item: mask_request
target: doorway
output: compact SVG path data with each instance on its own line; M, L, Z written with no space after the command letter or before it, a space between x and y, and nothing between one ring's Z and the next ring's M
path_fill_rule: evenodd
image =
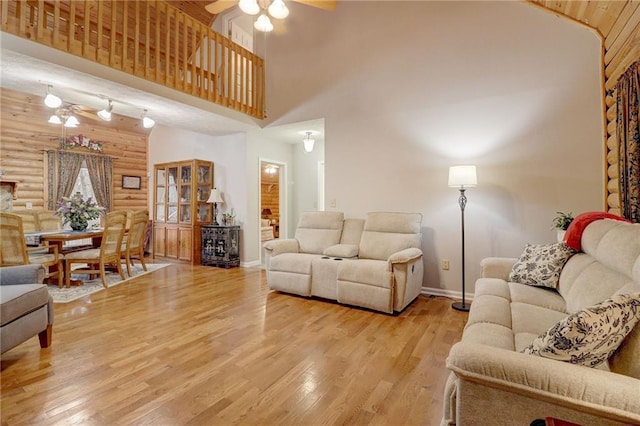
M284 163L276 161L260 159L260 244L273 239L286 238L286 224L287 220L286 209L286 185L284 185L286 172Z

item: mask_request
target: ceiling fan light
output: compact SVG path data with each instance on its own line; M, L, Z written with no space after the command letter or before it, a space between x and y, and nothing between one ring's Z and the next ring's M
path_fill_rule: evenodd
M107 121L111 121L112 102L113 101L109 100L107 108L100 110L97 114L102 120Z
M276 19L282 19L286 18L289 14L289 10L286 6L283 0L274 0L268 8L268 11L271 16Z
M61 98L51 93L52 86L48 84L47 89L47 94L44 100L44 104L48 107L52 108L56 108L60 106L62 102Z
M268 16L265 14L261 14L258 18L254 24L254 28L259 31L264 32L269 32L273 31L273 25L270 20Z
M76 117L72 115L68 117L64 124L64 127L69 127L74 128L78 126L79 125L79 121L75 118Z
M260 7L257 1L258 0L239 0L238 4L240 9L245 13L246 13L250 15L257 15L260 11Z
M48 123L53 124L62 124L62 122L58 116L59 115L54 114L49 118Z

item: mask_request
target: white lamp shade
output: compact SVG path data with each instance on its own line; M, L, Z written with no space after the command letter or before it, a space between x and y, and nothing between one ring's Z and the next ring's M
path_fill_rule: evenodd
M461 165L459 166L451 166L449 169L449 173L448 186L458 188L466 188L475 187L477 184L476 166L470 165Z
M76 127L79 125L79 121L73 116L69 116L65 122L64 125L64 127Z
M224 204L224 200L223 199L220 191L215 188L211 191L211 192L209 197L206 202L209 203L217 203Z
M45 98L44 102L46 106L51 108L55 108L59 107L62 103L62 102L61 98L51 93L48 93Z
M62 122L58 116L54 114L49 118L48 123L55 124L62 124Z
M307 137L303 141L304 151L308 153L312 152L314 148L314 146L315 140Z
M255 15L259 13L260 11L260 7L257 1L258 0L240 0L238 4L239 8L245 13L249 14L250 15Z
M155 121L149 117L145 116L144 116L142 120L143 124L143 127L148 129L154 127L155 123Z
M108 106L104 109L99 111L97 114L101 119L105 121L109 121L111 120L112 102L110 99L108 102Z
M282 19L286 18L289 14L289 10L286 6L283 0L274 0L268 8L268 11L271 16L276 19Z
M254 28L259 31L264 32L269 32L273 31L273 25L270 20L268 16L265 14L261 14L255 22L254 24Z

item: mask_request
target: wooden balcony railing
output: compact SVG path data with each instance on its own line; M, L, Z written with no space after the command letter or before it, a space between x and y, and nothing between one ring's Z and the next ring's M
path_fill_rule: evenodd
M81 0L0 0L0 30L64 51L244 113L260 119L264 118L265 68L264 60L163 1Z

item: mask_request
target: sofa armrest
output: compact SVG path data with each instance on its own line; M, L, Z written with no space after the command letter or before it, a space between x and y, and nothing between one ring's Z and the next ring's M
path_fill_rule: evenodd
M453 346L446 361L447 368L453 371L460 379L522 395L530 399L549 402L583 412L601 415L636 424L640 422L640 400L637 396L640 380L631 377L600 370L479 344L467 344L460 342Z
M408 248L395 253L391 254L387 260L389 266L389 270L392 270L394 264L407 263L411 261L419 258L423 256L423 252L417 248Z
M299 253L299 242L295 239L277 239L275 240L268 241L263 244L263 248L272 256L275 256L282 253Z
M39 264L30 264L26 265L14 266L0 267L0 285L36 284L40 284L43 282L45 275L45 270L43 266Z
M507 281L513 266L517 260L516 258L496 257L489 257L482 260L480 264L482 269L481 276L483 278L498 278Z

